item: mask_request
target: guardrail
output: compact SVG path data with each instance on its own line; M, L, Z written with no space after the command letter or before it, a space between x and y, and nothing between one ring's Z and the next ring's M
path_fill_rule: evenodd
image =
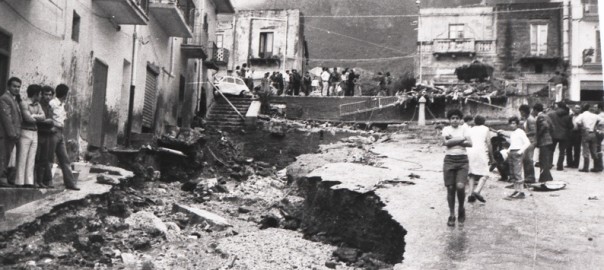
M387 97L375 97L369 100L362 101L358 102L348 103L339 105L339 112L340 116L344 116L377 110L396 105L401 103L405 101L405 97L392 96Z

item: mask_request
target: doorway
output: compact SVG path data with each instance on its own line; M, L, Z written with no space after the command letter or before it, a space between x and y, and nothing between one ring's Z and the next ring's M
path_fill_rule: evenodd
M89 145L97 147L104 147L104 138L106 107L106 92L107 82L108 66L99 60L95 58L93 69L93 91L92 100L90 108L90 113L88 129L88 135Z

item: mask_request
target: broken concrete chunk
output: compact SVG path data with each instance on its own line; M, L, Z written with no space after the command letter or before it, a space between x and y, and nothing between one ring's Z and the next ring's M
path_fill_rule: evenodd
M122 261L127 269L136 269L139 259L134 255L130 253L122 253L121 255Z
M150 234L155 234L160 233L164 235L167 233L168 229L166 225L164 224L162 220L157 217L152 213L145 211L140 211L129 216L125 221L126 224L130 225L131 228L144 230L146 232Z
M231 226L229 222L224 218L216 214L212 213L208 211L175 203L173 206L173 212L180 212L189 215L190 221L194 223L198 223L204 221L214 226L218 229L224 229Z
M118 180L118 178L114 176L111 176L105 173L102 173L97 176L97 183L111 185L116 185L120 184L120 180Z
M127 179L134 177L134 173L130 171L117 167L103 165L99 164L96 164L91 166L90 171L92 173L105 173L109 175L116 176L118 180L122 180Z

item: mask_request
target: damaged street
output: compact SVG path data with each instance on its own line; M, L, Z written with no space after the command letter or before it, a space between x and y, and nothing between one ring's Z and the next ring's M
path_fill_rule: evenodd
M598 177L584 177L571 182L565 190L551 192L532 191L530 198L521 203L505 201L506 183L491 180L486 185L487 204L478 203L467 206L469 218L464 227L448 228L444 225L446 209L440 169L441 147L415 137L418 132L404 126L399 131L373 132L334 127L304 128L305 124L290 121L284 137L276 137L268 131L259 130L239 135L221 131L197 133L197 139L172 138L168 141L179 144L188 142L198 150L213 144L216 156L204 153L202 159L195 161L189 156L177 163L164 161L166 154L135 158L137 166L149 169L142 159L170 169L154 180L153 174L129 175L114 183L103 180L116 169L106 168L107 172L93 173L80 185L94 184L109 187L99 195L92 193L85 197L69 199L15 228L3 232L0 253L3 266L11 268L34 269L96 268L159 269L430 269L491 267L506 268L519 263L543 269L561 269L579 265L592 270L602 263L599 255L602 216ZM244 155L248 137L263 138L265 150L275 154L259 158ZM289 141L301 139L317 142L300 153L281 154ZM194 171L198 176L191 178L178 178L169 171ZM6 212L5 219L10 220L29 206L25 205ZM576 172L563 174L570 179L577 178ZM296 160L289 164L277 165L281 160ZM53 195L42 200L53 202Z

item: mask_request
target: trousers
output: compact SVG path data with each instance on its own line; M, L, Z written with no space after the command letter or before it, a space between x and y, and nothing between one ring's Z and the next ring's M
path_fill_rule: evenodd
M38 146L38 135L37 131L33 130L25 130L25 129L21 131L21 136L19 141L17 163L17 172L15 181L15 185L34 185L34 168L37 148Z

